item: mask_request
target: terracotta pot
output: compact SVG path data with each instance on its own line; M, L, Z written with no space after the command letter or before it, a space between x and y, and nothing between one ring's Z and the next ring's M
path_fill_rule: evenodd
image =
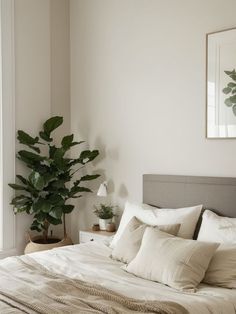
M44 243L39 243L37 242L41 242L42 238L41 236L37 236L32 238L29 236L29 242L26 246L24 252L26 254L41 251L53 249L53 248L65 246L73 244L71 238L67 236L61 240L56 238L49 238L50 241L54 243L42 244Z
M106 231L109 232L115 232L116 231L116 227L115 223L111 222L112 223L108 223L106 227Z

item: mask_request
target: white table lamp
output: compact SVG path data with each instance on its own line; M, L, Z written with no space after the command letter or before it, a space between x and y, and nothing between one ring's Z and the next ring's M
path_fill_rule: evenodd
M97 196L104 197L108 196L107 195L107 182L105 181L102 183L101 183L97 193Z

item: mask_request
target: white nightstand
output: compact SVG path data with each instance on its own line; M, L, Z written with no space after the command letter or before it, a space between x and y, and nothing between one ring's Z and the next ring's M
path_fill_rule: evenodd
M109 238L115 234L115 232L99 231L88 230L86 231L80 231L79 234L80 243L85 243L91 241L99 241L110 240Z

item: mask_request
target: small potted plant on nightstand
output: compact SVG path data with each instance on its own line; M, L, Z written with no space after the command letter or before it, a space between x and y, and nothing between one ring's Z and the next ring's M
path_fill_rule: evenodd
M114 206L102 204L98 205L100 206L94 206L95 208L94 212L99 219L99 222L100 230L105 230L107 229L107 225L112 222L112 218L115 216L116 216L113 211L114 207Z

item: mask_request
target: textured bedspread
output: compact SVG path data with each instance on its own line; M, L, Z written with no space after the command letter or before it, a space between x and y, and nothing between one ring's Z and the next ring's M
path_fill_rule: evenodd
M43 313L47 314L92 313L123 314L124 313L149 313L172 314L186 314L189 312L178 303L165 301L144 301L128 298L105 288L99 285L91 283L87 283L81 280L68 278L62 275L56 274L49 271L30 257L27 256L23 257L17 257L11 258L9 263L0 264L0 313L5 314L30 313L28 314Z

